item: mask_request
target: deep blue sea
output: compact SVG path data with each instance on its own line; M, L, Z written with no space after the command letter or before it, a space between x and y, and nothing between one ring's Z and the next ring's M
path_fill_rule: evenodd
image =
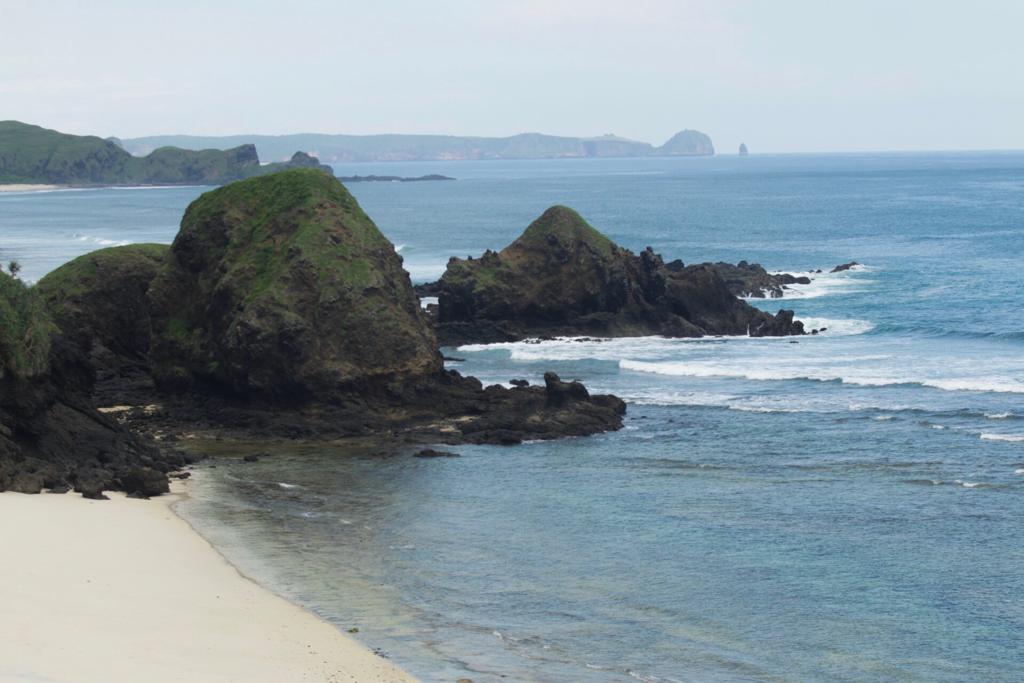
M774 271L806 272L856 259L865 267L818 278L786 299L757 303L773 309L784 305L825 333L815 338L674 340L651 338L462 347L456 367L489 383L523 377L536 381L549 369L629 401L627 426L616 434L510 447L458 447L461 458L428 460L323 446L282 447L253 465L226 458L196 478L182 512L243 571L318 613L427 681L472 681L903 682L1022 681L1024 671L1024 153L954 153L338 165L338 175L447 173L455 182L353 184L350 189L401 253L416 282L439 276L448 257L502 248L552 203L568 204L616 241L635 250L651 245L668 259L755 261ZM102 245L171 240L184 207L205 188L64 191L0 196L0 260L18 259L34 280L62 262Z

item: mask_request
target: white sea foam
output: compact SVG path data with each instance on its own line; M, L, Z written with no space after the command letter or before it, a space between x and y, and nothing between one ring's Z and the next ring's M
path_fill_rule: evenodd
M856 319L837 319L797 316L797 319L804 323L805 328L808 332L813 329L819 329L826 328L825 334L829 336L847 336L863 334L871 331L876 326L871 321Z
M916 384L951 391L966 391L1016 393L1024 393L1024 383L993 377L984 378L940 379L926 377L896 376L873 371L869 368L859 369L860 374L851 374L858 371L855 364L862 359L854 357L843 357L841 365L835 367L810 364L799 366L780 364L773 367L760 362L747 365L726 360L720 362L710 361L664 361L654 362L625 359L619 361L620 369L668 376L710 378L717 377L764 381L807 380L825 382L838 382L849 385L874 387ZM889 371L897 370L890 366Z
M984 485L978 482L973 482L962 480L954 480L954 483L967 488L974 488Z
M76 233L72 235L77 241L88 242L100 245L101 246L123 246L133 243L129 240L112 240L84 234Z
M421 308L425 308L429 305L438 305L438 297L421 297L420 302Z
M405 247L407 245L401 244L397 244L399 245L394 245L394 248L397 253L401 253Z
M278 486L283 489L292 489L299 488L298 485L282 482L278 482Z
M1013 413L1007 412L1003 412L999 413L986 413L985 415L986 419L999 420L1007 419L1013 417Z
M848 270L837 273L798 272L786 271L775 271L774 274L788 273L796 277L806 277L811 279L811 283L806 285L795 284L786 286L783 290L783 298L815 298L827 296L838 296L862 292L876 281L858 276L858 274L870 272L871 268L864 266L856 266Z
M1024 435L1008 434L983 433L979 436L983 440L1006 442L1024 442Z

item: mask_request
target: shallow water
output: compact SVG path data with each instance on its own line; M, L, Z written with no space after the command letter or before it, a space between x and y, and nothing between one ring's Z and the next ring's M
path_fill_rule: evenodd
M447 258L504 246L551 203L570 204L615 240L636 250L650 244L668 258L759 261L772 270L809 271L856 259L867 267L820 278L780 303L827 332L815 338L675 340L654 338L462 347L459 369L495 383L521 376L535 381L549 368L630 401L627 427L615 434L514 447L459 447L460 459L427 460L320 449L286 450L249 465L228 458L198 478L185 512L243 569L384 651L424 680L725 681L1017 681L1024 677L1024 548L1020 540L1024 486L1024 329L1019 265L1024 254L1024 154L929 154L339 165L339 174L383 172L406 175L440 172L460 178L456 183L354 184L351 191L400 250L415 280L439 275ZM18 258L30 280L104 241L170 241L182 210L202 188L0 194L0 259Z

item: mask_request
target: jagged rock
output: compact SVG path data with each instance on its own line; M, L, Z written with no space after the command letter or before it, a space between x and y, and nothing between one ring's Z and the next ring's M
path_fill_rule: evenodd
M802 276L796 276L786 273L769 273L759 264L751 264L746 261L741 261L735 265L722 262L710 264L722 278L731 292L738 297L761 298L778 298L784 296L784 291L788 285L797 284L805 285L811 283L810 277Z
M856 266L860 265L857 261L853 261L846 263L842 264L835 267L829 272L836 273L840 272L847 271Z
M739 151L738 152L739 156L747 156L749 155L749 151L745 143L741 143L739 147Z
M519 238L499 253L488 251L479 259L450 259L446 272L436 286L439 300L437 327L441 342L448 345L478 342L513 341L531 337L597 335L602 336L633 336L657 334L676 337L754 334L758 329L767 334L803 334L801 322L771 324L773 317L736 298L712 264L686 266L679 261L667 264L649 248L637 255L614 244L568 207L556 206L545 211Z

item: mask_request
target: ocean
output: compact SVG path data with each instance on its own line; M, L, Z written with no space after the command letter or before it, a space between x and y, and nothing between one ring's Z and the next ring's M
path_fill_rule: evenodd
M425 681L494 681L883 682L1021 681L1024 677L1024 299L1024 153L939 153L338 165L339 175L444 173L456 182L354 184L349 188L400 252L415 282L436 278L450 258L504 247L550 204L569 204L616 242L635 250L651 245L667 259L759 262L770 270L821 274L783 299L754 302L771 310L784 306L824 334L796 339L623 339L485 345L446 350L465 361L449 364L488 383L540 379L546 369L629 401L626 428L613 434L512 446L460 446L460 458L426 459L325 445L281 446L255 464L224 457L196 478L181 512L242 571L336 624ZM0 194L0 261L19 260L31 281L71 258L101 246L172 239L185 206L207 187ZM851 259L864 265L843 273L826 272Z

